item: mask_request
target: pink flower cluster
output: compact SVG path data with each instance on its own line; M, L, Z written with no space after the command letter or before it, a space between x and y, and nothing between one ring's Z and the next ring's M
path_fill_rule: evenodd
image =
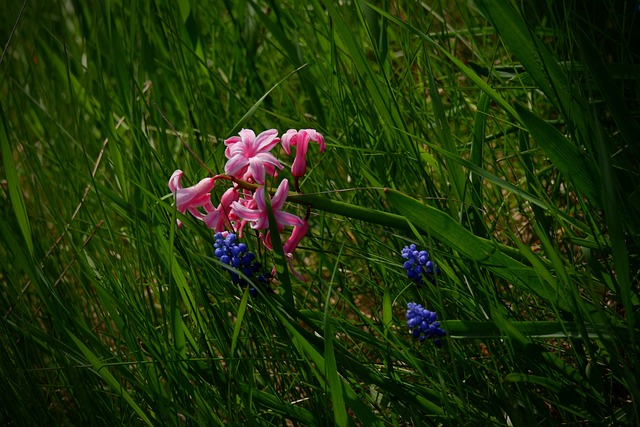
M309 229L308 221L283 210L289 191L289 183L287 179L282 179L274 195L270 196L265 187L266 175L276 177L284 167L271 151L280 142L286 154L291 155L292 147L296 147L295 158L290 170L298 190L298 179L306 173L306 158L309 142L319 143L321 153L326 149L323 136L313 129L289 130L279 138L277 130L273 129L262 132L257 137L251 129L242 129L239 134L224 141L226 147L225 154L228 160L225 166L225 174L203 179L195 185L185 188L181 186L182 170L175 170L167 184L174 195L177 210L182 213L188 212L215 232L234 231L241 237L247 223L254 230L268 230L259 237L267 248L272 249L266 197L270 197L270 202L278 231L282 232L285 226L293 227L290 237L284 244L283 248L291 266L292 254ZM217 207L212 204L211 193L216 181L221 179L234 181L234 185L223 194ZM255 190L248 190L241 182L259 185ZM298 277L303 278L291 267L292 272Z

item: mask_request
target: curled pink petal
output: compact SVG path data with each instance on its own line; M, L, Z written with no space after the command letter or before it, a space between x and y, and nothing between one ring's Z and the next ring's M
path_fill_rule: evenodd
M295 215L288 212L281 211L277 211L277 213L275 216L277 226L279 231L282 231L285 225L288 226L299 226L302 224L303 220L299 217Z
M259 134L254 143L254 149L258 152L262 152L269 151L276 146L280 140L277 136L278 132L276 129L270 129Z
M218 230L221 221L220 221L222 216L220 211L216 209L210 212L209 212L204 216L203 220L206 226L211 229L217 232L223 230Z
M235 177L239 177L243 175L246 171L248 167L248 160L244 156L240 155L235 155L229 159L225 165L225 174Z
M258 183L264 184L265 174L268 173L274 176L275 167L282 169L283 167L277 159L270 153L259 153L249 159L248 169L251 178L252 178Z
M318 132L314 129L305 129L305 131L309 136L310 140L311 140L319 144L320 148L320 153L322 153L326 148L325 141L323 135Z
M290 153L290 146L292 145L296 145L296 136L298 132L297 130L293 129L289 129L286 133L282 135L281 141L281 145L288 156Z
M179 189L182 188L180 184L181 176L182 178L183 173L182 171L178 169L172 174L168 183L169 188L173 194L174 193Z
M235 218L231 207L232 203L238 201L240 196L238 191L233 186L225 191L221 198L220 204L214 209L211 203L205 204L204 207L206 214L202 219L207 227L217 232L222 232L226 230L228 225L232 225L232 222Z
M266 211L262 211L258 209L252 209L242 205L238 202L234 202L231 207L236 215L243 220L250 222L250 226L255 229L264 229L268 228L268 217ZM259 198L256 194L255 199Z
M233 187L231 187L222 195L221 199L220 204L225 207L230 207L232 203L239 200L240 196L239 192Z
M224 142L224 143L227 147L231 147L234 144L242 140L240 136L232 136L234 137L227 138Z
M291 235L287 241L283 246L284 254L292 254L295 250L302 239L307 233L309 229L309 226L307 221L302 220L302 224L295 226L293 230Z
M174 195L177 210L182 213L189 211L195 218L203 220L205 216L198 208L204 208L206 212L214 211L210 198L210 192L216 181L212 178L205 178L195 185L184 189L181 184L181 180L183 173L181 170L175 170L167 184ZM182 222L178 220L178 225L181 226Z
M250 129L245 129L243 128L239 133L240 136L243 143L248 144L253 144L253 141L254 143L256 137L254 131Z
M274 195L274 196L271 200L272 208L274 211L282 209L286 200L288 196L289 188L289 184L287 179L283 179L279 185Z
M266 247L270 250L273 250L272 240L271 239L271 235L270 231L266 231L268 232L265 234L260 233L259 238L263 243L265 247Z
M306 278L303 276L294 268L293 263L293 258L292 254L287 254L286 256L289 267L290 270L292 274L302 282L306 282Z
M191 187L185 188L178 188L175 192L176 205L179 209L193 205L200 206L204 204L206 197L213 187L215 182L213 178L205 178L197 184Z
M292 274L302 282L306 282L306 278L299 273L295 268L293 264L293 255L290 253L285 253L285 257L287 261L290 270ZM260 238L263 243L269 250L273 250L271 239L270 232L267 232L266 235L260 235ZM276 274L276 267L274 266L272 271L272 275L275 276Z

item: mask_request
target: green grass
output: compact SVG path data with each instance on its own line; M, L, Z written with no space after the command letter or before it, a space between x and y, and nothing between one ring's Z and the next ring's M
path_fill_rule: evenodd
M228 1L80 2L9 3L0 7L0 39L6 48L0 63L1 220L0 225L0 376L4 385L0 421L4 425L555 425L638 425L640 421L639 319L640 159L640 56L632 43L640 34L640 15L634 2L605 1L511 2L494 0L411 2ZM224 141L244 127L256 130L315 128L325 136L328 149L320 155L312 145L300 195L290 195L288 210L301 215L311 204L310 231L295 254L295 265L307 279L304 283L285 271L283 253L266 251L251 232L244 239L264 264L279 268L275 291L254 297L232 283L213 253L211 231L190 217L180 229L167 182L173 171L182 168L187 186L224 169ZM437 312L448 335L442 348L413 340L406 326L406 304L413 300ZM434 285L412 285L402 267L401 249L410 242L428 250L442 272ZM218 181L213 191L214 205L226 188Z

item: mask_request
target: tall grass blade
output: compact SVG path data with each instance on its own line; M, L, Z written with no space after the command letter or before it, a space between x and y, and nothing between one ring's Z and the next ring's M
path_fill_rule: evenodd
M22 188L14 160L14 155L9 142L9 137L8 130L6 126L6 118L3 105L0 103L0 146L3 160L3 164L10 198L12 205L14 214L26 246L28 254L32 257L34 256L34 247L30 221L22 192Z
M333 345L334 337L334 333L332 329L332 322L329 321L330 315L329 309L331 300L332 288L330 285L327 290L327 296L325 300L324 338L325 348L324 347L325 369L325 374L327 378L327 384L332 401L335 425L343 427L348 425L348 420L343 393L343 388L342 381L339 374Z
M155 425L151 418L145 413L126 390L124 390L120 383L109 371L108 366L103 363L90 349L87 345L86 345L70 331L66 332L93 368L95 373L101 377L117 395L123 398L141 419L144 423L150 426ZM154 418L152 413L150 417Z
M550 100L564 112L565 116L574 122L578 130L582 131L586 130L585 103L580 94L573 88L567 75L560 66L557 60L549 50L533 32L523 17L514 7L511 3L498 0L477 0L476 4L489 21L494 25L501 37L525 68L527 72Z
M398 111L396 103L383 89L386 86L380 83L381 76L375 74L357 43L357 39L339 11L336 4L332 2L326 2L325 6L333 21L333 27L346 47L347 51L355 65L355 69L363 81L366 90L386 126L391 128L404 129L404 123Z
M549 157L555 166L566 176L572 180L578 190L598 206L602 205L601 188L601 179L599 171L584 153L552 126L523 107L516 105L516 109L528 131Z
M587 38L583 30L578 28L575 34L585 66L590 75L593 79L599 94L602 98L612 117L615 121L620 132L626 141L629 149L637 155L640 155L640 147L637 143L637 138L640 133L640 126L633 117L618 87L613 83L614 81L612 74L608 70L600 54L596 53L598 50Z
M290 77L306 67L306 64L304 64L289 73L283 78L276 83L266 92L259 98L230 130L228 134L234 134L253 116L255 112L260 106L263 102L271 93L273 91L284 82L290 78Z
M266 193L265 200L268 214L269 224L269 229L278 279L282 286L284 292L283 297L286 302L291 309L295 308L295 301L293 293L286 255L284 252L282 241L276 220L272 208L270 196Z

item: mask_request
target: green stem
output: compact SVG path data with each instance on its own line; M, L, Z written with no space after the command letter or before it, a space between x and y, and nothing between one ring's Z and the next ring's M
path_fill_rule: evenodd
M316 195L302 194L290 191L287 198L288 201L304 205L327 212L384 226L388 226L410 232L412 229L405 217L399 215L332 200L326 197ZM216 175L214 179L221 179L233 181L239 187L247 190L254 191L261 186L224 175Z

